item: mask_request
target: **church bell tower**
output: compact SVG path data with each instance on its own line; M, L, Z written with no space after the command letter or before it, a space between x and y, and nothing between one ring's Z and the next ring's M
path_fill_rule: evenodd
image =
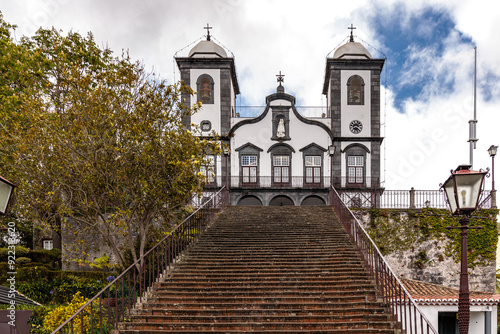
M229 57L224 49L213 41L210 34L211 27L207 26L207 39L201 41L191 49L187 57L175 57L180 72L180 76L182 81L196 92L195 96L185 95L182 97L190 107L198 101L202 101L202 107L200 111L184 120L184 127L190 129L192 124L198 125L202 132L202 136L208 136L213 130L221 137L226 136L229 132L231 124L231 117L234 117L235 96L239 94L239 90L233 57Z
M355 28L350 25L351 33L349 42L339 47L334 53L333 57L326 59L325 79L322 93L326 95L331 121L331 127L333 135L333 144L336 148L332 170L333 184L336 188L345 189L380 189L381 163L381 144L383 140L381 135L380 98L380 81L381 73L385 59L373 59L369 51L360 43L354 41L354 37L352 32Z

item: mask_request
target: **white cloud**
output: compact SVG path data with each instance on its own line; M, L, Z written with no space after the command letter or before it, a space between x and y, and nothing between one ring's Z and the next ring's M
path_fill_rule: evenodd
M208 22L216 39L234 53L241 93L248 105L263 105L266 96L276 90L276 75L281 70L285 75L285 88L304 105L320 105L326 55L348 36L347 28L352 22L357 28L354 33L363 41L388 54L392 41L383 36L376 36L370 19L375 16L383 22L396 17L406 33L429 38L429 42L424 49L409 45L411 52L407 62L407 74L402 78L389 77L390 84L406 85L424 79L427 85L423 94L413 96L402 103L402 109L396 111L393 92L387 91L382 104L386 113L386 187L392 189L434 189L448 177L449 170L469 160L468 121L472 116L472 83L473 51L469 44L462 44L459 33L469 36L478 47L478 81L481 85L478 94L478 141L474 166L485 168L492 163L486 151L491 144L500 144L500 138L498 134L500 82L496 76L500 76L500 47L497 42L496 26L500 19L500 11L484 10L488 4L497 5L491 0L479 4L473 0L420 0L408 2L399 0L348 2L326 1L307 2L299 1L246 1L242 0L186 1L136 1L18 0L3 2L2 9L5 20L19 25L17 36L24 34L32 35L38 26L59 28L66 32L71 29L83 34L92 30L97 41L109 46L119 54L122 49L129 49L132 57L139 59L172 82L179 79L173 60L174 53L186 55L189 50L186 46L207 32L203 28ZM421 15L429 6L450 16L456 24L456 31L446 38L443 53L438 50L433 35L437 23L427 21ZM419 17L421 24L414 26L414 17ZM394 27L387 25L382 28L389 33ZM446 90L442 90L443 83L451 83ZM390 57L386 63L391 67Z

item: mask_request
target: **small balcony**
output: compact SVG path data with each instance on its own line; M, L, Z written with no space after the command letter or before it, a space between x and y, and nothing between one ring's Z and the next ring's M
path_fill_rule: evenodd
M226 178L225 176L220 176L213 178L213 182L205 183L205 188L214 188L219 187L228 183L230 188L253 189L274 189L278 188L295 189L325 189L330 187L332 179L328 176L317 177L311 176L282 176L278 177L270 176L254 176L246 175L244 176L230 176ZM363 178L361 182L355 182L347 177L333 177L333 186L338 189L380 189L379 178Z

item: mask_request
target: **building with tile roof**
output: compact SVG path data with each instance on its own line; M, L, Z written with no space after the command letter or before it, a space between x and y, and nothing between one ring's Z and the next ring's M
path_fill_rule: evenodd
M438 328L440 334L453 334L458 333L458 311L459 289L451 288L440 285L415 280L405 279L401 279L403 284L422 311L435 328ZM496 333L497 323L497 308L500 301L500 294L496 294L478 291L470 291L470 333L479 334L483 333L488 334Z

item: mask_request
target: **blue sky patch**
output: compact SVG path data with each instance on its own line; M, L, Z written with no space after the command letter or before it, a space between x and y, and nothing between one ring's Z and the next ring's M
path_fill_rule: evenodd
M385 46L384 50L388 59L386 63L387 69L387 81L389 88L395 92L395 104L400 112L405 100L431 94L433 93L432 87L439 82L440 94L453 92L455 83L453 76L443 76L433 68L433 59L438 59L442 57L446 47L446 40L453 32L459 35L459 43L474 45L470 37L456 31L455 23L447 12L430 7L410 14L403 5L399 5L382 16L373 16L370 20L376 35L381 37L381 41Z

